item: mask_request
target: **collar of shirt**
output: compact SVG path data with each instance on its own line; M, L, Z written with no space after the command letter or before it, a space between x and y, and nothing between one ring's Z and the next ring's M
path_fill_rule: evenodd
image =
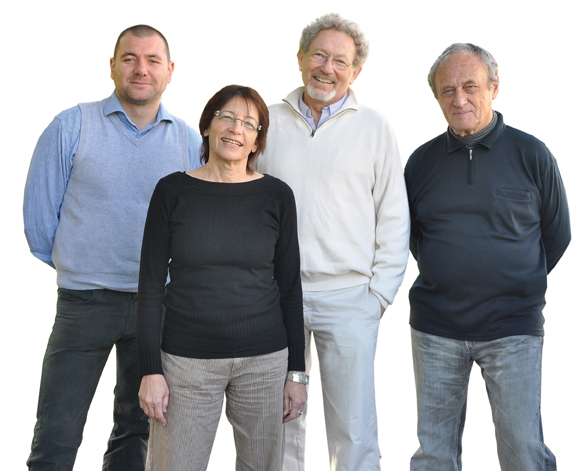
M135 137L139 138L146 134L149 130L156 126L160 121L164 120L173 121L173 117L168 113L163 104L160 104L156 120L151 124L140 130L138 128L127 115L118 98L115 90L109 98L108 98L104 107L104 115L107 116L115 112L119 118L129 131L131 131Z
M475 133L470 135L461 136L455 133L453 129L449 125L448 129L452 136L456 139L464 144L469 148L472 148L493 130L497 124L497 113L493 110L493 116L492 120L486 127Z
M488 133L481 138L475 145L481 145L490 150L500 135L505 125L502 114L497 111L494 111L494 117L496 117L496 121L495 125L488 125L485 129L490 126L491 128ZM450 131L450 127L446 131L447 141L447 151L452 152L467 146L461 140L456 138ZM483 131L479 131L480 134ZM472 136L475 136L477 133Z
M325 121L337 112L344 104L348 96L348 92L338 101L327 106L322 109L322 113L319 121L317 126L316 126L309 107L305 103L303 99L305 92L300 95L298 106L304 117L308 122L313 130L316 130Z

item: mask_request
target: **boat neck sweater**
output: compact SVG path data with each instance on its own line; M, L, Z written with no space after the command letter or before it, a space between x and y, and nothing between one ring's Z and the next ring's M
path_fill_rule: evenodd
M205 359L249 357L289 349L289 370L305 371L302 303L295 203L292 190L283 182L269 175L249 182L228 184L204 181L178 171L160 180L154 191L147 215L141 257L137 322L137 339L140 375L163 374L160 351L181 357ZM165 308L164 323L161 318L163 304Z

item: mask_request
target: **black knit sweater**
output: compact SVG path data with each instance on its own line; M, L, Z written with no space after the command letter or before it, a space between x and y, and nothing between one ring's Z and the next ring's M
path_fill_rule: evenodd
M203 359L248 357L275 352L289 347L289 370L304 371L304 336L296 213L293 193L285 183L268 175L250 182L229 184L202 181L179 171L160 180L153 193L146 221L140 265L137 329L140 375L162 374L160 350L178 356ZM166 308L162 323L162 305ZM170 280L166 286L168 272Z

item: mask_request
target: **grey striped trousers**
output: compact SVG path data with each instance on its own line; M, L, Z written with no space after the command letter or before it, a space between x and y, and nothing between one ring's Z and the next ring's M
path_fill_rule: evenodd
M236 471L281 471L283 460L283 393L287 368L288 348L274 353L252 357L225 359L197 359L175 356L162 352L163 369L170 393L166 416L167 426L152 420L146 471L206 471L222 409L224 394L227 398L226 415L233 428L237 454Z

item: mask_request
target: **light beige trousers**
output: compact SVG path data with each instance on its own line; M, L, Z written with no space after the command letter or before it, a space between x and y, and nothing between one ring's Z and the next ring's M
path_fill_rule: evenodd
M330 466L330 471L380 471L380 452L378 442L374 379L374 361L381 313L379 301L366 284L343 289L324 291L303 291L306 344L306 372L310 375L311 361L310 341L313 335L319 363ZM287 423L285 427L285 454L283 471L305 471L305 456L306 414L298 419ZM308 471L313 471L314 467L309 462Z
M167 426L152 420L146 471L203 471L207 468L221 412L225 393L227 398L226 415L233 427L237 456L236 471L280 471L283 463L283 393L287 368L288 348L274 353L252 357L225 359L197 359L174 356L162 352L163 369L170 393L166 416Z

